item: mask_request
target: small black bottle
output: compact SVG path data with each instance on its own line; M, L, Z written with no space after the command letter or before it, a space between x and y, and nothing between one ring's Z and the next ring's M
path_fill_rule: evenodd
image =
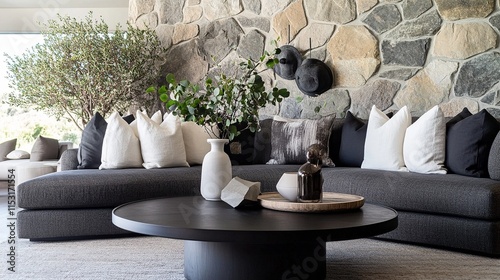
M321 171L322 165L322 159L327 151L322 144L314 144L309 146L307 152L307 163L303 164L299 169L298 174L298 196L297 198L298 202L313 203L317 203L322 201L322 193L323 179Z

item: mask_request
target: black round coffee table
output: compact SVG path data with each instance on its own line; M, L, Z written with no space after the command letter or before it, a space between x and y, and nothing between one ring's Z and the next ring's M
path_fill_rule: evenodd
M184 271L186 279L324 279L326 275L326 242L371 237L394 230L398 224L398 216L396 211L388 207L366 204L361 209L349 212L335 213L297 213L283 212L259 208L243 209L234 209L224 202L207 201L200 197L177 197L145 200L121 205L113 210L112 221L116 226L136 233L185 240L184 259Z

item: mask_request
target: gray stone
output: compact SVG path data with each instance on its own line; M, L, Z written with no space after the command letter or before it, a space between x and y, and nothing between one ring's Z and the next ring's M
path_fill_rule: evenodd
M293 40L300 30L306 26L308 21L301 1L296 1L288 6L282 11L277 13L273 18L273 28L279 38L280 44L284 45Z
M358 15L362 14L367 11L371 9L376 5L378 4L378 0L356 0L357 10Z
M187 5L190 6L199 5L201 2L201 0L187 0Z
M203 11L202 7L200 6L187 6L184 8L183 15L183 22L186 23L191 23L198 20L202 17Z
M286 98L281 102L280 109L280 116L287 118L295 119L300 118L301 114L301 107L297 101L296 99L290 98Z
M327 49L333 62L333 68L335 79L335 85L343 87L357 87L365 84L368 79L373 75L380 65L380 61L379 44L377 38L373 36L365 26L359 25L345 25L338 28L327 45Z
M405 19L408 20L414 19L421 15L428 10L433 6L432 0L405 0L402 4L403 14Z
M443 18L447 20L456 20L470 18L483 18L489 15L494 10L495 6L495 0L466 0L468 1L460 0L435 0L439 11Z
M430 39L419 39L421 40L409 41L383 41L382 45L383 63L390 65L417 66L423 66L425 63L430 43Z
M302 108L301 103L305 96L298 88L296 84L295 80L286 80L281 78L273 73L273 76L276 78L274 86L281 88L286 88L290 92L290 96L282 101L280 105L278 114L284 117L289 118L300 118Z
M351 92L351 107L350 111L357 116L364 119L368 119L371 108L374 104L379 109L383 111L392 106L394 97L399 90L401 86L398 82L391 81L382 79L378 79L370 82L357 90Z
M251 28L256 28L266 32L269 32L271 23L270 24L270 19L266 17L254 17L250 18L243 16L238 16L237 19L240 23L242 27Z
M304 58L312 58L317 59L323 61L327 60L327 52L325 48L320 48L316 49L313 49L310 53L309 51L305 53Z
M238 14L243 10L240 0L216 0L218 1L210 0L201 0L201 4L204 10L204 15L209 21L213 21L218 19L230 17Z
M467 98L455 98L446 103L443 103L439 105L445 117L453 117L460 113L463 109L464 108L468 108L469 111L473 114L479 112L479 104L475 101L473 99Z
M172 45L172 39L174 31L174 26L170 25L162 24L157 26L155 30L158 37L163 47L169 49Z
M304 96L304 98L300 104L302 108L301 118L310 119L316 119L320 116L327 116L333 114L335 114L337 118L343 118L351 103L348 91L344 89L331 89L316 97ZM316 108L318 108L320 112L316 112Z
M398 80L406 81L412 77L418 72L419 68L401 68L399 69L389 70L381 73L379 76L381 78L391 79Z
M136 21L135 24L138 29L143 29L141 30L148 29L155 29L158 25L158 15L155 11L150 13L141 15Z
M500 14L497 14L493 16L489 19L490 24L498 30L500 30Z
M477 22L472 23L445 23L439 32L435 37L435 42L433 50L433 54L436 56L441 56L456 59L465 59L475 55L496 47L497 41L497 35L493 29L487 23ZM450 42L453 42L453 47L450 47Z
M200 53L198 40L192 40L182 44L174 46L167 52L166 56L168 59L166 64L162 68L162 74L173 73L178 81L186 79L194 83L199 82L206 74L208 70L208 64Z
M172 36L172 42L174 45L184 41L190 40L199 34L199 26L196 24L176 24L174 27L174 32Z
M253 12L256 14L260 14L261 12L261 1L259 0L243 0L243 5L245 10L248 10Z
M309 50L310 46L310 40L311 42L311 48L314 49L322 46L326 44L326 43L331 37L333 33L335 26L330 24L318 23L311 23L299 33L297 37L294 42L294 46L300 51L304 51Z
M341 24L348 23L356 18L356 5L355 0L326 0L322 1L314 0L303 0L307 13L312 20L322 21L327 22L333 22Z
M220 76L223 72L226 76L238 78L242 76L244 72L239 65L242 61L243 62L247 60L238 55L236 51L232 51L229 55L227 55L225 59L220 62L216 65L210 68L207 76L215 80L217 76Z
M261 15L264 16L270 16L276 13L277 12L282 10L290 4L293 0L262 0L261 3Z
M239 41L239 37L243 32L243 31L236 21L236 20L232 18L222 20L214 21L203 27L200 33L200 37L202 49L202 52L207 59L214 60L215 64L216 64L225 58L230 52L232 50L237 48Z
M365 23L369 26L376 32L380 34L386 31L391 29L397 25L401 22L401 15L396 5L390 5L385 5L376 7L363 21Z
M496 106L500 106L500 90L496 90L498 91L494 91L487 94L481 99L481 102L491 105Z
M237 50L238 54L243 58L250 59L254 61L258 61L264 52L265 43L265 39L264 35L259 32L255 30L249 31L249 33L242 37L241 41Z
M152 12L154 8L155 0L130 0L129 3L129 18L133 21L137 20L138 17L144 14L146 14Z
M500 79L500 54L497 52L493 52L480 55L471 59L463 64L458 74L456 84L454 89L456 96L467 96L476 98L485 95Z
M400 91L394 99L394 103L400 108L407 105L413 116L419 116L423 114L434 106L440 104L448 99L451 91L452 83L452 78L458 67L459 63L439 60L433 60L421 71L416 74L416 75L406 82L406 86Z
M182 12L184 4L184 0L156 0L155 8L158 14L159 24L170 24L172 25L177 23L181 23L183 19L183 14Z
M407 39L417 38L425 36L432 36L440 29L442 20L437 12L434 10L414 20L406 21L398 26L387 34L387 38L398 39L398 40Z
M492 116L496 118L500 118L500 110L499 108L495 108L489 107L490 108L486 108L486 109Z

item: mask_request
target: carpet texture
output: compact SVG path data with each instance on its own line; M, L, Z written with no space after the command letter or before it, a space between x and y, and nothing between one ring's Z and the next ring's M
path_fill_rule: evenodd
M183 241L154 237L129 238L58 242L32 242L25 240L18 240L17 249L16 272L7 271L6 256L8 248L5 241L0 244L0 252L3 257L0 279L151 279L183 279ZM327 244L327 279L410 279L415 280L428 279L500 279L500 259L491 258L442 250L370 239L361 239L341 242L331 242Z

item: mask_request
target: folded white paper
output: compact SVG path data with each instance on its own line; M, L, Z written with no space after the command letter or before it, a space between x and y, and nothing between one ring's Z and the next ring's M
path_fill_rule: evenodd
M253 182L239 178L240 177L234 177L226 186L221 193L221 199L230 205L234 208L240 205L245 201L257 201L258 195L260 194L260 190L261 182Z

